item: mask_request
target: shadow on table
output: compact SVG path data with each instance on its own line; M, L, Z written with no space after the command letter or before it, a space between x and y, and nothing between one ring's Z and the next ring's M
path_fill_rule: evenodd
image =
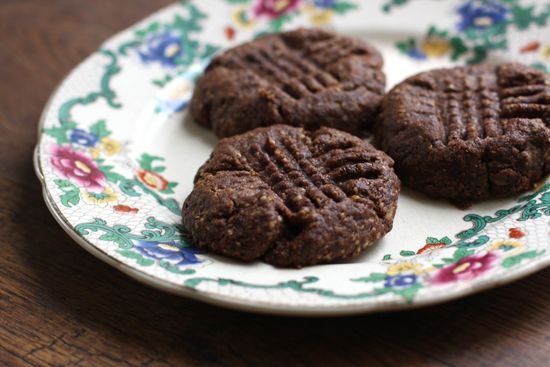
M25 240L17 244L18 255L29 277L37 282L34 296L49 313L62 314L68 320L65 328L83 331L74 334L72 344L81 343L81 348L110 348L111 355L123 358L130 352L134 361L152 360L176 365L183 362L208 364L277 366L286 365L426 365L465 364L482 361L488 364L532 356L514 355L514 349L529 342L529 335L538 332L531 329L541 322L546 322L550 296L543 285L548 283L550 269L513 284L447 304L405 312L385 313L343 318L289 318L250 314L218 308L164 293L141 285L91 256L74 243L55 222L41 200L37 182L32 195L22 190L18 196L15 217L31 222L42 234L30 230L23 234ZM110 342L100 345L87 345L98 338ZM33 212L29 218L29 206Z

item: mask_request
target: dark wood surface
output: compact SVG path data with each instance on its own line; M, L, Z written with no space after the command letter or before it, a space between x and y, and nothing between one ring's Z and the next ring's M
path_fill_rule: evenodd
M130 25L170 1L130 0L64 0L0 0L0 366L55 365L122 366L239 365L262 366L397 366L401 365L466 366L550 366L550 269L510 285L447 304L413 311L327 319L280 318L225 310L163 293L139 284L91 256L74 243L54 221L43 202L39 183L34 174L31 159L39 116L48 96L64 75L113 33Z

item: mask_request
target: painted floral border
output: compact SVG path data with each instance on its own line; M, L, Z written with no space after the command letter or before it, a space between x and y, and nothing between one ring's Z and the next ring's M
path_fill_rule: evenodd
M311 293L324 297L351 300L361 300L387 294L392 294L402 298L405 302L412 303L419 289L457 282L473 280L497 267L509 270L525 261L533 260L545 254L547 250L531 249L523 240L526 230L521 228L521 222L539 219L550 215L550 183L546 183L533 193L520 197L517 204L510 208L496 211L494 216L481 216L477 214L464 215L464 220L471 223L471 228L457 233L454 242L447 236L440 238L428 237L425 244L419 247L417 251L404 250L400 252L400 258L394 259L389 255L385 255L380 262L386 265L386 272L372 272L362 277L348 279L351 281L371 284L372 289L367 292L341 294L329 289L309 287L320 279L311 275L302 280L292 280L271 284L250 283L226 278L193 277L185 280L184 285L196 289L203 283L212 282L222 286L230 285L258 289L290 289L297 292ZM100 231L104 233L99 239L118 243L120 252L132 248L133 241L145 241L167 245L173 245L176 237L180 236L181 229L156 221L154 217L148 217L145 230L138 235L132 233L129 227L122 225L109 226L103 219L96 218L94 222L78 224L74 229L84 237L91 231ZM508 236L504 238L490 238L485 231L487 226L501 221L511 216L516 216L517 226L508 228ZM148 266L154 263L141 256L135 256L138 265ZM452 251L448 257L437 255L443 249ZM187 275L196 273L193 269L186 269L178 273ZM160 262L162 267L168 266Z
M515 31L522 32L547 26L550 19L550 3L535 3L523 0L468 0L453 9L460 19L454 28L441 27L436 24L430 24L423 38L419 39L413 37L397 42L396 47L404 54L416 60L422 60L447 57L454 61L461 61L471 65L486 61L491 53L501 50L507 50L509 46L510 32ZM534 37L522 45L518 51L521 54L535 54L539 60L531 65L546 72L550 71L550 43L549 39L541 40ZM398 11L396 8L412 3L407 0L390 0L384 6L384 11L388 13Z
M58 124L43 129L43 134L53 139L56 143L49 146L49 163L57 177L53 182L62 191L58 198L61 205L69 208L84 204L98 205L120 213L135 214L141 209L118 203L122 197L150 196L157 204L166 208L174 215L180 215L181 207L177 200L170 196L178 184L161 175L165 171L164 158L144 153L135 161L129 155L130 142L113 139L106 116L86 128L73 118L72 112L75 107L86 107L103 99L112 110L124 108L117 100L117 92L111 88L111 81L121 70L119 58L137 56L144 65L157 64L164 69L164 77L150 81L155 86L169 92L171 88L181 88L182 81L189 90L193 87L189 82L191 66L208 59L219 49L215 45L199 42L192 36L201 31L207 15L190 2L181 5L187 13L187 18L176 12L171 22L164 23L154 20L146 26L133 30L133 38L112 49L101 48L98 53L108 58L109 63L105 66L98 90L85 95L72 97L61 105L58 112ZM189 265L205 262L196 256L197 251L190 246L180 234L181 228L157 222L154 218L145 224L145 228L161 228L162 235L132 236L127 228L118 236L117 231L126 226L115 225L109 234L105 234L99 239L118 243L121 247L116 251L121 255L134 261L138 266L151 266L155 264L170 272L178 274L192 274L194 270L181 268ZM186 103L180 99L171 100L166 98L158 101L157 112L173 113L184 108ZM129 167L130 176L118 171L120 165ZM107 223L102 219L96 218L96 224ZM73 226L80 233L83 224ZM123 163L115 161L114 158L123 158Z
M164 71L162 77L150 80L159 90L157 112L170 114L185 107L192 89L192 82L219 47L213 44L200 42L193 36L201 32L208 15L192 3L185 2L180 5L185 11L186 17L177 12L170 22L152 21L133 30L133 37L114 47L97 51L108 59L98 90L83 96L72 97L62 104L58 112L58 124L43 128L43 134L50 138L48 162L56 176L53 182L61 192L57 199L62 207L71 208L84 204L94 205L123 214L135 214L141 209L118 203L121 197L147 196L174 215L180 215L180 205L171 195L177 183L163 176L163 158L144 153L136 161L129 156L130 142L114 139L107 116L85 127L73 118L72 112L75 107L87 107L102 99L112 109L124 108L117 100L117 92L111 88L111 81L121 70L118 59L135 56L144 65L158 64ZM257 284L230 279L194 276L197 272L196 264L205 263L205 258L189 245L179 225L161 221L153 216L147 218L140 233L133 233L131 228L123 224L111 224L101 218L71 226L79 235L86 237L100 232L99 240L117 244L115 252L139 268L157 266L171 273L185 277L183 285L197 290L207 283L256 289L286 289L332 299L362 300L389 295L411 304L420 290L441 285L471 280L489 273L496 268L509 269L527 261L532 261L545 254L545 250L531 249L524 239L526 232L521 223L550 215L550 184L546 183L533 193L520 197L513 207L496 211L494 216L466 215L463 220L471 223L471 228L456 234L454 242L450 237L437 238L429 237L416 251L402 250L397 259L388 254L380 260L386 271L372 272L348 281L366 285L368 291L346 294L314 286L320 279L314 276L270 284ZM294 17L307 17L312 25L329 23L332 18L359 9L355 2L326 0L288 1L278 8L275 0L225 0L233 6L235 24L257 36L265 32L277 31ZM502 221L514 215L519 225L508 228L508 237L490 238L486 231L488 225ZM433 28L429 33L430 40L445 40L450 34ZM130 175L118 171L120 163L114 158L122 158ZM405 54L414 57L409 49L398 44ZM407 2L393 0L392 6L403 5ZM231 30L225 28L226 37L231 38ZM179 97L174 98L173 90L179 91ZM467 62L478 62L484 59L479 58ZM519 1L505 1L517 5ZM383 9L390 12L391 6ZM424 44L423 50L430 49Z
M225 29L225 34L228 39L232 39L237 31L252 31L254 37L258 37L266 33L271 33L280 31L289 23L298 18L303 18L307 19L308 23L313 26L322 26L329 25L336 16L343 16L349 12L358 10L360 6L360 1L336 0L225 0L225 2L231 5L231 15L232 25L228 25Z

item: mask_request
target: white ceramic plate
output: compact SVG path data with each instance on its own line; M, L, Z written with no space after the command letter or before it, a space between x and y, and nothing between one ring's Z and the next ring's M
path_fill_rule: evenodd
M43 184L46 203L57 220L73 239L94 255L148 285L212 303L242 309L281 314L332 315L400 309L446 301L515 280L550 264L549 220L550 216L550 183L543 183L533 192L517 198L484 202L464 212L442 201L434 201L405 189L400 197L393 231L354 262L310 267L298 270L276 268L260 262L246 264L194 251L180 233L180 205L191 190L195 171L207 158L217 140L211 132L197 126L187 115L186 107L195 79L216 51L268 32L314 25L333 28L347 35L368 40L382 50L389 87L410 74L437 66L488 61L518 60L542 68L549 66L550 50L549 27L544 25L550 14L550 7L541 1L529 11L530 1L443 1L259 0L206 0L174 4L110 39L80 65L61 83L43 112L35 158L36 171Z

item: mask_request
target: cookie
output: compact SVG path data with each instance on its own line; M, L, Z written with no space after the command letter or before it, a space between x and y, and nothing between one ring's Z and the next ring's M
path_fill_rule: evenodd
M519 64L496 64L433 70L415 75L395 87L384 99L380 118L375 128L375 135L380 145L395 161L396 172L405 184L432 197L449 199L460 206L468 206L471 202L493 197L502 197L530 189L550 171L550 78L541 71Z
M324 125L357 134L369 127L378 111L385 87L385 77L381 69L383 62L381 55L375 48L363 42L320 29L300 29L294 31L266 36L231 49L213 59L203 75L197 82L190 106L191 115L197 123L212 129L217 136L225 137L241 133L259 127L282 123L314 130Z
M280 267L300 267L314 264L345 260L357 256L391 229L396 207L400 184L392 168L393 162L387 155L351 134L325 127L312 132L287 125L273 125L221 140L206 163L200 168L195 178L194 189L185 201L182 211L183 225L194 246L220 254L247 261L260 259Z

